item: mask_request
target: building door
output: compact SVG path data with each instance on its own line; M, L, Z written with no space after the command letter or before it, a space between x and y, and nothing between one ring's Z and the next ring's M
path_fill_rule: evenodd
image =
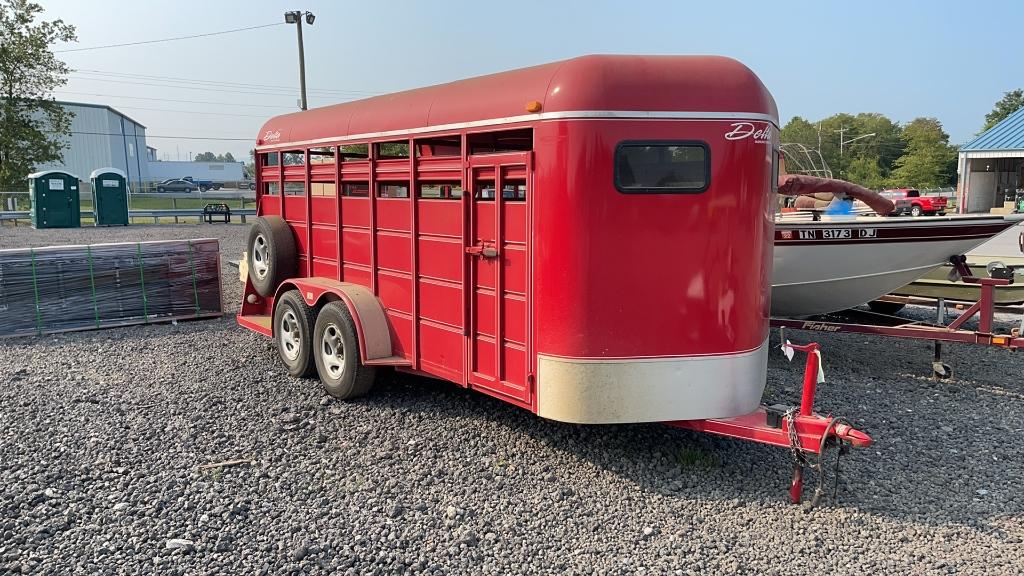
M528 309L527 296L529 292L528 221L530 197L530 157L528 152L470 156L468 174L469 216L466 237L466 290L468 317L468 379L470 386L482 388L522 403L530 404L532 393L528 381Z

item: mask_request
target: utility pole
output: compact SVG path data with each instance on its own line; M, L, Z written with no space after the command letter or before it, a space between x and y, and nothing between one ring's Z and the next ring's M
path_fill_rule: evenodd
M875 136L877 133L871 133L858 136L848 140L843 140L843 134L850 129L842 125L840 129L834 131L839 133L839 170L838 170L840 179L843 179L843 160L844 146L859 139Z
M299 64L300 96L299 106L301 110L307 110L307 100L305 76L304 47L302 25L304 18L308 25L312 25L315 19L315 15L308 11L304 12L296 10L284 13L286 23L295 24L297 33Z

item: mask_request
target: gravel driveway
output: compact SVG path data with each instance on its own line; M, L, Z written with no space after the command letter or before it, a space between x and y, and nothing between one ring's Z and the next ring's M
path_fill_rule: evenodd
M0 341L0 574L692 574L1018 574L1024 571L1024 384L1024 356L1004 351L960 345L946 348L958 378L948 382L930 382L930 345L853 335L813 334L823 346L827 383L820 388L819 408L850 417L878 442L843 459L840 503L808 511L785 502L792 461L787 451L652 425L587 427L549 422L493 399L443 383L404 375L386 375L371 396L349 404L328 400L316 381L286 378L270 341L237 327L230 313L224 319ZM245 226L205 225L64 230L0 227L0 247L210 236L221 237L226 310L233 313L241 294L236 271L225 263L242 252ZM796 403L802 365L774 352L769 363L769 400ZM203 464L239 459L253 463L201 470ZM793 332L789 337L802 342L813 335Z

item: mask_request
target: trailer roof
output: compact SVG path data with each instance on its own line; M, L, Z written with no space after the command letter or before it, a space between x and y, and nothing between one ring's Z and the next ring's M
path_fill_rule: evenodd
M420 132L559 117L676 117L761 119L779 124L775 101L759 79L748 67L730 58L714 56L656 56L590 55L552 63L467 79L274 117L264 124L257 137L257 146L266 147L359 137L375 137L412 132ZM525 106L534 100L541 104L540 112L529 113Z

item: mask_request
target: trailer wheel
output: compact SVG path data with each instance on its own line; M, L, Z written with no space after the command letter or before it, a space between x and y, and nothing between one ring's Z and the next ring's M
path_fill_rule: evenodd
M296 247L294 238L288 224L278 216L259 217L250 230L247 246L249 277L255 289L260 295L265 297L273 295L279 284L283 281L295 275L296 269Z
M275 306L273 321L273 332L279 355L289 374L295 377L308 377L314 375L316 368L311 354L312 342L311 335L317 312L307 305L297 290L289 290L282 295Z
M358 342L354 323L347 307L343 302L337 301L325 304L317 316L313 335L316 350L314 354L317 371L326 391L333 397L344 400L364 395L372 388L375 376L375 367L365 365L361 362Z
M869 309L877 313L890 315L895 314L902 310L905 306L905 303L874 300L867 303L869 308Z

